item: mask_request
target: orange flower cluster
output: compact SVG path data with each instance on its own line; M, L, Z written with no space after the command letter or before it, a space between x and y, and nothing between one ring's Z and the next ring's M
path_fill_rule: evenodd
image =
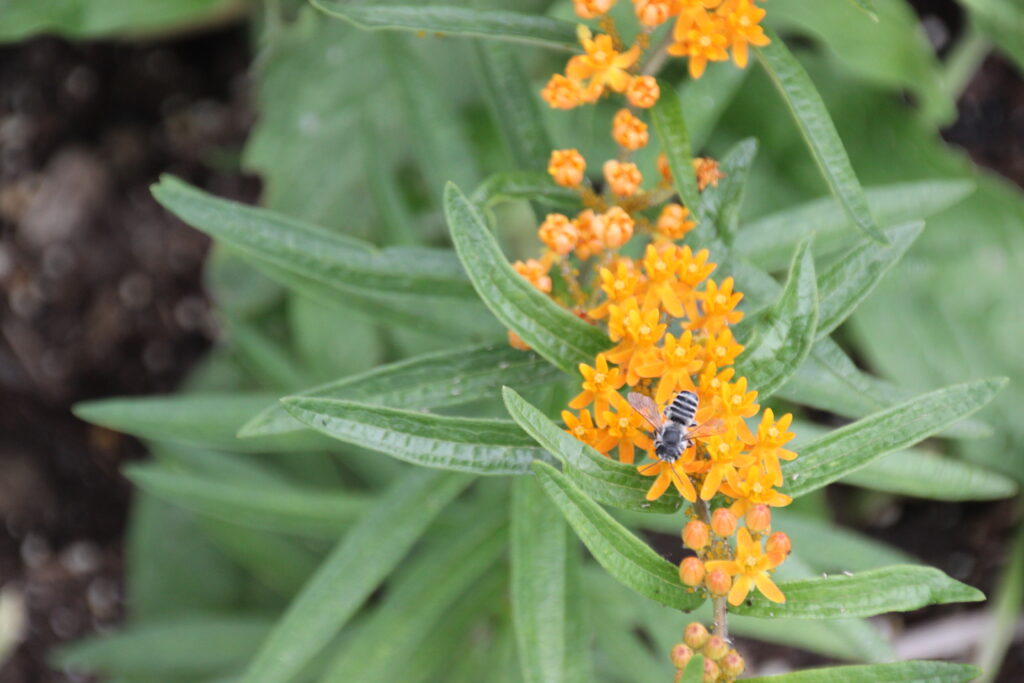
M748 64L750 45L763 46L770 42L761 25L766 11L755 4L758 0L632 0L637 19L642 29L636 44L626 49L622 44L614 23L607 14L616 0L574 0L575 12L583 19L599 19L607 33L595 35L584 25L579 26L578 37L584 53L570 58L563 74L554 74L541 94L552 108L569 109L594 102L609 91L625 94L629 103L636 108L652 107L660 95L657 83L650 75L638 74L640 58L649 41L651 31L675 17L666 51L668 55L687 57L690 76L700 78L710 61L726 61L731 50L734 62L742 69Z

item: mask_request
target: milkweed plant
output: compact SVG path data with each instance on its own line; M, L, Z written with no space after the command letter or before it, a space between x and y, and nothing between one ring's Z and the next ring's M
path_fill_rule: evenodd
M298 167L305 199L292 200L270 185L267 210L220 199L167 175L152 190L160 205L215 240L210 281L224 314L227 341L210 361L237 368L234 379L208 369L181 396L97 401L78 406L82 418L149 440L157 459L126 469L141 492L132 532L149 539L137 562L148 571L129 581L131 616L125 631L68 647L58 658L64 666L164 681L221 676L252 683L296 681L735 681L756 671L737 635L853 663L757 678L764 681L968 681L980 674L971 664L897 659L890 640L869 617L947 603L982 601L983 593L886 545L835 527L812 513L831 482L903 493L879 463L899 461L914 470L914 495L943 485L939 457L910 447L928 438L971 439L988 428L972 415L995 397L1005 380L986 378L915 395L861 371L833 335L923 231L923 211L908 194L895 222L878 220L812 79L771 26L772 3L755 0L576 0L545 14L467 7L376 5L317 0L300 21L328 27L307 40L379 41L401 91L397 100L421 126L411 133L426 179L413 187L381 157L388 144L369 115L347 129L344 145L366 145L355 183L367 186L383 230L367 240L306 222L327 175ZM752 174L758 142L741 138L718 155L696 155L722 105L740 88L752 61L766 74L799 131L830 196L772 217L741 214L744 196L773 192L770 177ZM471 62L505 153L483 152L445 116L454 103L427 77L409 44L437 38ZM232 297L241 291L263 301L285 296L295 345L280 341L281 314L251 312ZM978 498L1011 495L1010 481L965 461L956 476L990 486ZM764 268L749 257L751 239L785 252L788 268ZM303 80L301 59L272 77ZM314 149L320 169L332 169L331 148ZM828 220L838 224L820 248L814 234ZM330 364L319 361L336 344L346 350ZM336 68L365 68L350 54ZM356 191L329 201L364 202ZM668 444L673 418L681 441ZM480 168L505 168L480 180ZM303 113L299 126L320 125Z

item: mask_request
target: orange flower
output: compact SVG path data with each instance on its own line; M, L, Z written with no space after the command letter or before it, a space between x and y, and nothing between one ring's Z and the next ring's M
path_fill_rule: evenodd
M729 40L725 32L727 28L724 21L716 14L710 14L702 10L692 11L683 10L680 15L673 32L674 43L669 46L668 53L677 56L685 56L689 58L689 71L692 78L699 78L703 75L708 61L723 61L729 59L726 50Z
M597 224L603 222L603 217L596 214L592 209L587 209L578 214L574 222L579 236L575 252L578 258L585 261L604 250L604 243L597 235L603 232L603 227Z
M582 86L576 81L572 80L561 74L554 74L542 90L541 95L545 102L552 108L565 110L572 109L581 104L583 100Z
M608 268L600 268L599 273L601 281L601 288L607 297L607 301L603 303L598 307L588 312L590 318L599 319L605 317L608 312L609 304L620 303L637 295L640 290L641 276L632 269L625 260L620 260L617 264L614 272Z
M736 0L726 4L729 6L723 14L730 43L732 48L733 58L738 67L745 68L748 61L749 45L764 46L770 42L759 22L765 17L765 10L756 6L749 0Z
M736 323L743 319L744 313L734 310L744 296L741 292L733 292L734 281L732 277L727 277L719 288L713 279L708 281L705 292L700 295L701 304L701 315L691 320L688 326L691 329L703 329L712 334L717 333L725 327Z
M658 500L666 491L670 485L674 485L681 496L691 502L696 502L696 492L691 481L683 468L684 459L680 458L673 463L668 463L660 460L637 467L638 472L644 476L653 476L657 477L645 496L648 501Z
M702 249L694 255L689 246L683 246L679 252L679 281L691 289L696 287L713 272L717 265L713 263L708 263L709 253L707 249Z
M579 239L579 234L575 225L563 214L554 213L547 215L538 232L539 239L554 252L560 255L565 255L573 251Z
M628 404L618 392L625 382L625 378L618 367L609 367L604 353L597 355L594 368L583 363L579 363L579 370L583 378L582 387L583 391L579 394L569 403L569 407L578 410L594 404L594 414L600 426L606 426L605 416L611 403L618 407L628 407Z
M637 370L663 334L668 325L659 322L660 315L657 309L639 310L635 299L629 299L620 306L614 305L609 306L609 333L612 340L619 342L617 346L607 352L608 359L627 368L627 382L632 386L638 383L639 377Z
M773 567L770 558L763 553L760 543L753 540L748 530L742 527L737 534L737 551L735 560L710 561L705 563L707 571L721 570L728 575L736 577L728 595L728 602L734 606L740 605L754 585L768 599L777 603L785 603L785 597L770 577L769 572Z
M582 410L578 417L569 411L562 411L561 416L567 427L566 431L580 441L600 451L604 452L614 445L614 441L609 442L606 431L595 427L589 410Z
M670 183L674 182L670 166L666 155L663 152L658 154L656 161L657 168L662 177L665 182Z
M706 340L704 346L704 358L705 362L713 363L720 367L732 365L738 355L743 351L744 347L736 342L730 329L726 328L716 335L710 335Z
M594 233L607 249L616 249L627 243L633 236L635 221L622 207L613 206L604 213L600 222L594 222L593 227Z
M709 185L717 187L719 180L725 177L725 174L721 172L718 162L711 158L705 157L693 158L692 163L696 174L699 191L704 191Z
M536 259L529 259L526 261L517 261L512 264L514 269L523 277L539 290L545 293L550 293L552 288L552 281L548 274L549 266L542 262Z
M521 351L529 351L531 347L523 341L519 335L512 330L508 330L507 335L509 345L514 348Z
M654 27L663 23L678 10L675 0L634 0L634 8L638 21L643 25L649 27Z
M728 477L735 477L738 468L750 464L754 459L742 451L744 443L738 438L734 431L721 435L707 438L706 447L707 460L697 462L704 472L704 478L700 493L701 500L709 500L716 495L723 481Z
M626 98L632 106L645 109L653 106L658 100L660 96L660 90L657 81L654 77L647 75L642 75L634 77L626 91Z
M547 171L558 184L565 187L576 187L582 182L586 166L585 158L575 149L567 149L563 150L552 150Z
M622 405L617 406L618 414L608 411L604 412L604 419L607 425L607 432L610 438L616 438L619 451L619 461L630 465L635 461L634 445L644 450L649 450L653 448L653 444L648 436L641 431L647 424L644 418L624 401Z
M615 48L611 36L603 34L594 37L588 28L581 25L576 31L586 54L571 58L567 66L566 74L570 79L580 82L589 80L585 87L586 93L583 99L588 100L595 99L601 95L606 87L621 93L627 89L632 78L627 70L635 64L640 55L640 47L635 45L624 53L619 53Z
M573 0L574 9L578 16L584 19L592 19L607 13L615 3L615 0Z
M644 122L632 114L628 108L623 108L618 111L613 120L612 138L621 146L629 150L636 150L645 146L649 139L648 127Z
M662 209L656 224L656 229L659 236L669 240L677 240L681 239L696 226L696 222L689 219L689 212L687 208L677 203L668 203Z
M725 368L719 373L717 364L713 362L706 362L698 379L698 395L702 406L713 406L713 397L720 394L723 384L729 382L735 373L734 368Z
M773 507L783 507L791 504L792 498L775 490L772 481L759 465L755 463L739 471L737 475L721 485L722 492L735 500L730 509L738 516L743 516L754 504L763 504Z
M621 162L617 160L607 160L603 167L604 175L614 194L623 197L629 197L636 193L642 182L642 175L635 163L627 162Z
M760 424L758 428L755 442L751 453L761 461L763 470L769 475L774 486L781 486L783 482L781 467L779 460L794 460L798 454L782 447L786 443L794 438L795 434L787 431L792 420L792 414L785 414L776 423L772 409L768 408L764 413Z
M647 378L660 378L654 400L660 405L666 404L682 389L695 390L690 374L700 369L702 362L699 358L702 349L692 343L692 333L686 332L678 338L670 334L665 335L663 347L637 367L637 375Z

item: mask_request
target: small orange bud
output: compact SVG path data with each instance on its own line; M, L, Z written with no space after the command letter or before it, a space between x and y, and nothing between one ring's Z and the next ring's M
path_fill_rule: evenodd
M717 187L719 180L725 177L725 174L720 171L718 163L714 159L703 157L693 158L692 162L696 174L699 190L704 191L709 185Z
M791 541L787 534L783 532L775 532L768 537L765 546L766 552L775 567L782 563L791 551Z
M732 678L737 678L745 671L745 663L743 659L736 650L730 650L719 662L722 671L728 676Z
M582 182L586 166L585 158L575 149L566 149L562 150L552 150L547 171L558 184L565 187L576 187Z
M530 349L529 345L524 342L518 334L511 330L508 330L508 341L510 346L521 351L529 351Z
M720 569L716 569L707 574L705 580L705 584L710 593L714 596L723 596L728 593L732 585L732 581L730 576Z
M735 515L728 509L724 507L716 509L712 516L711 527L715 534L722 537L728 537L735 533L737 527L738 521Z
M635 163L627 162L621 162L617 160L607 160L603 167L604 175L614 194L623 197L628 197L636 193L642 182L642 175Z
M593 19L608 12L615 3L615 0L573 0L574 9L578 16L584 19Z
M687 208L677 203L669 203L663 207L656 224L656 229L659 234L668 239L673 240L681 239L696 226L696 222L689 219L689 212Z
M721 672L719 667L716 662L711 659L706 658L704 662L704 675L703 679L704 683L715 683L719 678Z
M769 506L762 504L754 504L747 512L745 516L746 526L751 532L760 534L765 533L770 529L771 519L771 512Z
M576 250L577 257L584 261L601 252L605 246L599 233L603 234L603 225L597 225L604 222L603 216L596 214L592 209L587 209L578 214L574 222L579 234Z
M512 264L514 269L523 277L539 290L545 293L550 293L552 286L552 281L548 273L549 267L542 262L536 259L529 259L526 261L517 261Z
M613 206L604 213L601 221L595 221L592 226L595 234L605 246L610 249L618 248L625 244L632 238L634 229L634 219L621 207Z
M548 105L553 108L566 110L571 109L581 104L583 95L581 87L577 81L572 80L561 74L554 74L541 92L541 96Z
M642 24L649 27L654 27L664 23L676 10L674 0L634 0L635 6L635 11L638 21Z
M538 232L539 239L553 251L561 255L569 254L575 248L579 238L579 234L575 225L563 214L554 213L547 215Z
M693 550L698 551L707 546L710 541L710 536L708 528L704 522L694 519L687 523L683 529L682 534L682 539L685 545Z
M708 639L702 649L703 654L709 659L717 661L721 659L728 653L729 649L728 643L721 637L717 635L711 635Z
M686 645L695 650L701 649L707 641L710 635L704 625L698 622L692 622L685 627L683 639Z
M631 82L626 92L627 99L631 105L640 108L650 108L657 102L660 96L660 90L657 81L654 77L646 75L641 75L634 78Z
M684 643L678 643L670 650L670 659L674 666L679 669L683 669L694 655L694 651Z
M664 153L659 153L656 160L658 170L664 180L670 183L673 181L673 176L668 162L667 157Z
M612 136L617 143L628 150L636 150L645 146L649 140L648 126L638 118L626 107L618 111L613 119Z
M679 576L683 584L693 587L700 585L705 576L705 567L699 558L691 556L683 559L679 567Z

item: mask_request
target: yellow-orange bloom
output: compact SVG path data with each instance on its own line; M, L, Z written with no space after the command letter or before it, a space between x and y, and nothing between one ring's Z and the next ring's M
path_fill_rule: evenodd
M638 167L633 162L621 162L617 160L607 160L603 167L604 176L614 194L623 197L628 197L636 193L642 182L642 175Z
M589 410L581 410L578 417L569 411L562 411L561 416L567 427L566 431L580 441L602 452L606 451L614 442L609 443L605 430L595 426Z
M557 254L566 255L575 249L579 236L576 226L563 214L553 213L546 216L538 231L539 240Z
M705 474L700 493L701 500L709 500L716 495L723 481L728 477L734 477L738 468L750 464L753 460L749 455L743 452L743 442L737 437L734 431L723 435L710 437L707 441L706 446L707 460L697 461Z
M774 486L782 486L783 478L779 460L794 460L798 455L794 452L786 449L782 446L795 437L794 433L787 431L792 420L792 414L785 414L776 423L772 409L768 408L763 413L761 422L758 428L753 447L751 451L753 455L761 460L763 469L770 477Z
M723 384L721 391L714 399L716 409L723 418L727 420L753 417L758 411L759 407L756 402L757 391L747 391L747 378L742 376L734 383L727 383ZM749 441L753 442L752 434Z
M629 407L627 403L618 392L625 382L625 378L619 367L609 367L605 354L597 354L594 367L579 363L579 370L583 378L582 387L583 391L579 394L569 403L569 407L578 410L594 404L594 412L598 425L606 426L605 416L609 408L609 404L613 404L617 407Z
M641 75L633 78L626 92L627 99L632 106L645 109L653 106L658 100L660 96L660 90L657 81L654 77L647 75Z
M700 295L701 307L700 315L695 317L688 326L692 329L702 329L713 334L718 332L728 325L732 325L742 320L744 313L734 310L744 296L741 292L733 292L734 281L732 277L727 277L719 288L713 279L708 281L705 292Z
M653 449L653 445L649 437L642 431L647 425L646 420L623 400L624 405L617 405L618 414L608 411L604 412L604 419L607 425L607 434L616 440L619 452L619 461L631 465L635 459L634 446L647 450Z
M550 157L548 168L548 172L557 184L566 187L576 187L582 182L586 166L585 158L575 149L565 149L563 150L553 150Z
M689 246L683 246L679 252L679 281L691 289L696 287L712 273L717 266L715 263L708 263L709 253L707 249L702 249L694 255Z
M590 81L584 86L586 93L583 99L592 100L600 96L606 87L621 93L627 89L632 77L627 71L640 57L640 47L635 45L625 52L621 53L616 50L611 37L605 34L601 34L594 37L588 28L581 25L577 30L578 37L585 51L585 55L578 55L570 59L566 69L566 75L571 79L579 82Z
M648 245L645 252L644 269L648 277L648 285L644 301L644 308L654 308L660 305L670 315L677 318L683 317L685 313L680 294L685 295L689 288L681 287L677 275L681 265L680 256L684 255L681 248L671 245L660 250L653 245Z
M618 206L613 206L602 215L600 221L593 222L593 230L596 237L609 249L616 249L627 243L633 236L635 221L625 210Z
M659 499L666 491L673 484L681 496L691 502L696 502L696 492L692 483L683 468L684 459L681 458L673 463L669 463L659 460L643 465L638 466L638 472L644 476L652 476L657 477L645 496L647 500L652 501Z
M605 245L599 233L603 234L603 225L597 225L604 222L604 218L589 208L578 214L574 222L579 236L575 252L578 258L585 261L604 250Z
M648 126L631 112L627 107L618 111L613 119L612 138L620 145L629 150L636 150L645 146L649 139Z
M701 78L709 61L723 61L728 59L726 48L729 42L724 21L718 14L708 13L701 10L683 10L680 15L673 32L674 43L669 46L668 53L677 56L685 56L689 58L689 71L692 78Z
M638 367L645 362L647 356L663 334L668 325L659 322L660 314L657 309L639 309L634 298L619 306L613 305L609 306L609 334L612 340L619 342L617 346L607 352L608 359L627 368L627 382L632 386L639 382Z
M646 378L659 378L657 391L654 397L655 402L664 406L681 390L695 390L691 377L703 365L700 359L701 348L693 344L691 332L686 332L678 338L670 334L665 335L663 347L647 357L637 368L637 375Z
M704 360L709 363L713 363L719 367L732 365L736 358L743 351L744 347L736 342L730 329L726 327L716 335L711 335L706 339L704 349L705 349Z
M578 16L584 19L592 19L607 13L614 5L616 0L573 0L574 9Z
M728 602L734 606L740 605L754 585L768 599L777 603L785 603L785 597L770 577L769 572L774 566L768 556L764 554L759 543L755 542L746 528L741 528L737 535L737 551L735 560L722 560L705 562L708 572L719 570L730 576L736 577L728 594Z
M549 266L541 261L536 259L529 259L526 261L517 261L512 264L514 269L523 277L539 290L545 293L550 293L552 288L552 280L548 274Z
M552 108L566 110L574 108L583 102L583 94L581 84L561 74L554 74L542 90L541 95L545 102Z
M697 157L692 160L692 164L694 168L697 179L698 189L703 192L708 186L713 186L717 187L719 180L726 176L720 169L718 162L711 158L705 157Z
M656 230L659 236L672 241L681 239L696 226L696 222L689 219L689 209L677 203L668 203L662 209L656 223Z
M600 319L607 315L609 305L620 303L635 296L639 293L641 284L641 277L629 264L626 260L620 260L617 264L614 272L608 268L600 268L599 273L601 281L601 287L608 300L587 313L591 318Z
M723 15L735 63L739 68L745 68L748 61L749 45L764 46L770 42L759 22L765 17L765 10L756 6L749 0L733 0L722 8L726 10Z
M755 504L763 504L773 507L783 507L791 504L792 498L775 490L772 481L759 464L754 464L743 469L734 477L722 484L722 490L726 495L736 500L730 508L736 516L743 516Z

